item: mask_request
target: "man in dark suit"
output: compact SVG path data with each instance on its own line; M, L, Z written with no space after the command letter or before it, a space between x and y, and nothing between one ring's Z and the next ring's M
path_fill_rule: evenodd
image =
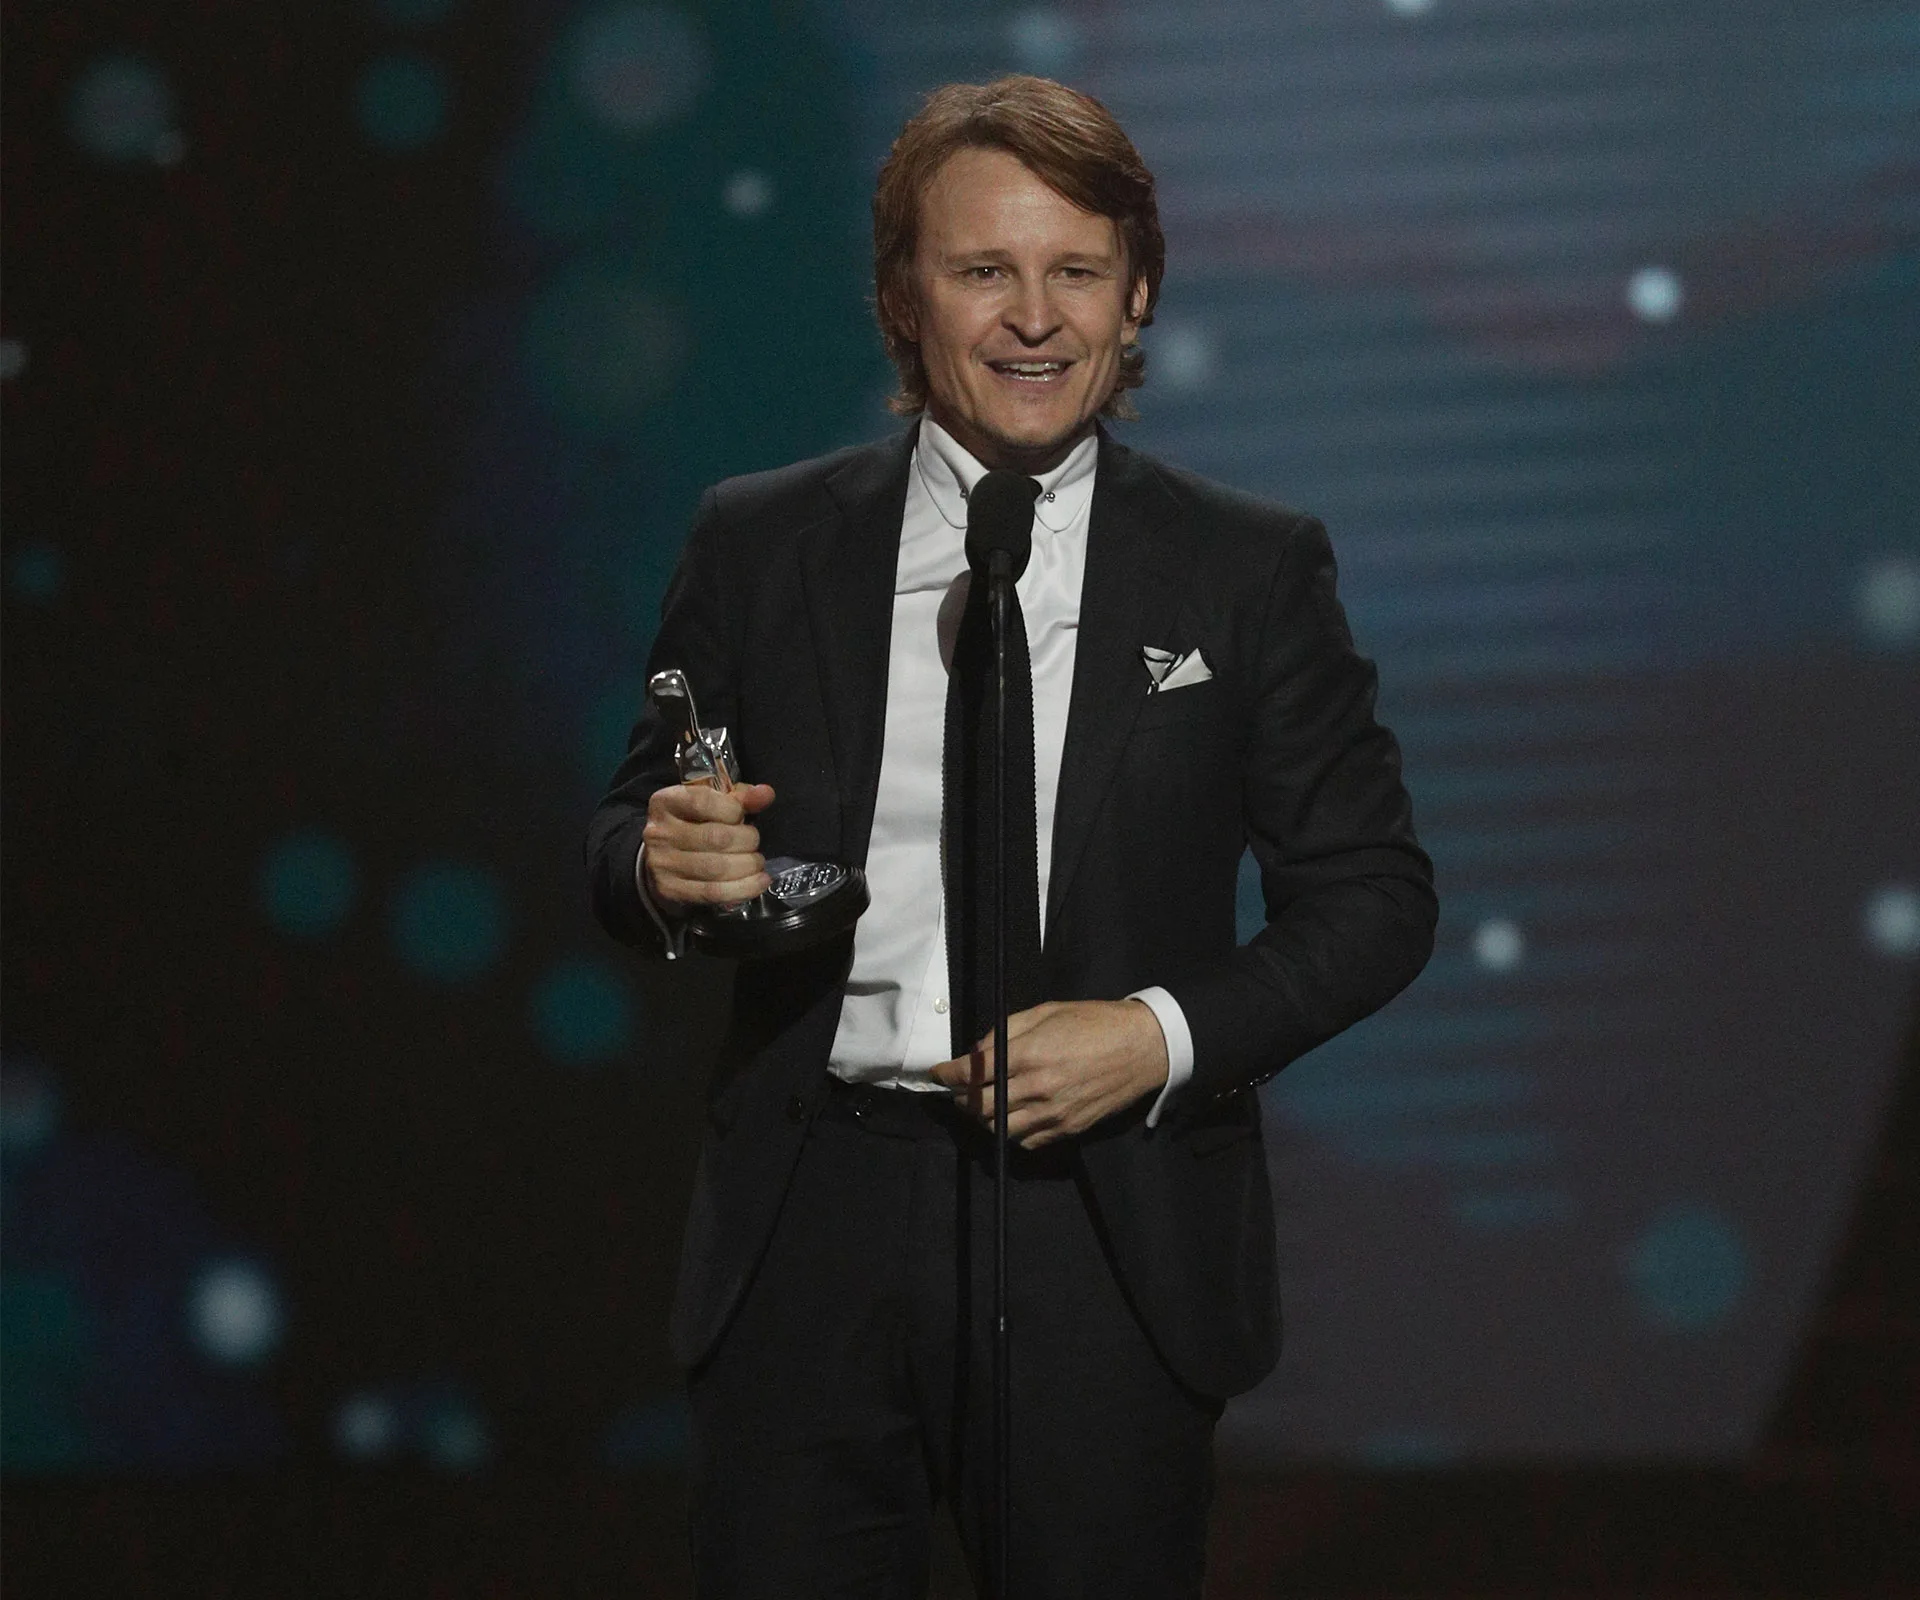
M705 497L668 597L649 669L681 668L758 783L724 794L677 782L670 731L646 712L587 840L594 907L616 936L673 956L688 912L760 892L772 856L831 857L867 866L875 903L851 936L802 955L741 965L715 1077L670 1331L691 1378L694 1563L705 1595L925 1594L930 1506L946 1496L982 1587L994 1519L986 1396L989 1050L949 1047L938 723L955 599L964 597L966 496L987 468L1012 468L1038 479L1033 562L1018 589L1032 646L1043 997L1011 1025L1014 1591L1023 1596L1199 1594L1214 1426L1224 1401L1271 1370L1279 1339L1271 1208L1256 1084L1385 1002L1416 975L1430 951L1436 906L1390 734L1373 719L1374 671L1352 648L1319 523L1159 464L1114 442L1098 418L1127 415L1164 262L1150 175L1104 107L1044 79L940 90L896 142L875 197L877 311L916 426L899 437L718 486ZM1237 863L1252 848L1270 919L1250 944L1236 947Z

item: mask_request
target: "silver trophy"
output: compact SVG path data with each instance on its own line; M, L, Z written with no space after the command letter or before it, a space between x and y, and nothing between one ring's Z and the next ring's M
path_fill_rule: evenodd
M860 868L826 861L781 857L767 860L765 870L772 881L769 888L754 898L729 907L701 909L689 915L686 934L694 947L710 955L747 959L784 955L845 933L869 906L869 890ZM682 784L708 784L721 792L730 792L740 780L738 764L727 728L702 726L686 675L676 668L655 673L648 681L648 696L659 715L678 737L676 760Z

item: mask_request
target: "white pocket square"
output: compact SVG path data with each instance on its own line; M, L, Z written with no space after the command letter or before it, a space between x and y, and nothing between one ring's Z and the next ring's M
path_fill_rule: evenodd
M1181 656L1171 651L1150 646L1142 646L1142 658L1151 679L1149 693L1190 686L1209 681L1212 676L1201 649L1197 647Z

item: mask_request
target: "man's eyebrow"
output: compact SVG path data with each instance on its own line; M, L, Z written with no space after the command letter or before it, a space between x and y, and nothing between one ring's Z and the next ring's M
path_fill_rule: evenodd
M941 261L950 266L974 264L1008 264L1014 260L1013 253L1002 248L989 246L970 250L961 250L942 254ZM1115 252L1077 250L1066 252L1053 258L1050 264L1055 267L1080 265L1110 269L1117 267L1121 256Z

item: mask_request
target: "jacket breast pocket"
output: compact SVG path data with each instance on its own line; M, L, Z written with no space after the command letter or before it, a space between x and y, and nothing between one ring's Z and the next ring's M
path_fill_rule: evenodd
M1229 722L1227 697L1218 680L1209 680L1203 683L1147 694L1134 723L1135 734L1171 730L1184 730L1214 732L1224 730Z

